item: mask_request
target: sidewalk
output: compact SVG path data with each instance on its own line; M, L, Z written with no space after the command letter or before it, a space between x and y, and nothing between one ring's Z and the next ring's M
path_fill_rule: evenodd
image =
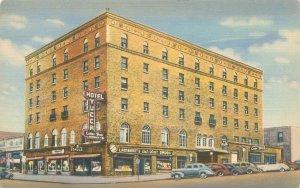
M137 182L152 181L159 180L170 179L171 177L169 173L165 174L147 175L140 175L138 180L138 176L128 176L124 177L120 176L116 177L117 176L110 177L98 176L94 177L88 176L74 176L52 175L31 175L16 173L14 173L14 179L18 180L27 181L48 182L58 183L75 184L107 184L116 183Z

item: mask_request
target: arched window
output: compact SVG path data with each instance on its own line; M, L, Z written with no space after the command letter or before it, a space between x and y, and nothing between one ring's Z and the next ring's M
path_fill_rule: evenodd
M207 136L205 135L203 135L202 140L202 145L203 147L207 147Z
M209 74L213 75L214 73L214 67L212 63L209 68Z
M214 140L213 136L209 136L208 141L208 146L210 147L214 147Z
M99 33L96 33L95 38L95 48L96 48L100 46L100 37Z
M202 146L201 142L202 144L202 135L201 134L197 134L196 139L196 147L201 147Z
M68 60L68 48L66 48L64 52L64 62L67 62Z
M40 134L38 131L35 136L35 149L40 149Z
M144 54L148 54L149 53L149 49L148 44L147 42L144 42L143 47L143 52Z
M188 146L187 145L187 135L185 130L181 130L179 133L179 146L184 147Z
M56 66L56 56L55 53L52 57L52 66Z
M130 136L129 138L130 129L129 125L127 123L123 123L121 126L120 131L120 143L129 143L129 140Z
M47 133L44 137L44 147L47 147L49 143L49 139Z
M254 81L254 86L253 84L254 88L257 88L258 85L257 80L256 78Z
M66 128L63 128L61 131L61 146L66 146L67 140L67 132Z
M180 53L179 56L179 63L178 61L179 65L184 65L184 55Z
M82 127L81 139L81 143L87 143L88 141L84 135L83 134L89 130L88 125L86 122Z
M151 130L149 126L147 125L145 125L142 129L142 144L151 144Z
M121 37L121 47L126 48L128 48L128 40L127 35L123 33Z
M37 67L37 73L40 73L41 69L40 61L39 63L38 61L37 65L36 69Z
M33 149L33 146L32 141L33 137L31 133L29 133L27 141L27 148L29 149Z
M71 130L70 135L70 144L75 144L75 131L73 130Z
M57 131L55 128L52 132L52 146L56 147L57 145L58 147L57 142L57 138L58 136Z
M199 59L195 59L195 70L200 70L200 63Z
M84 43L83 48L84 46L84 52L88 52L88 39L85 38L84 42L82 43Z
M162 129L161 134L161 142L162 146L168 146L169 144L169 130L167 128L163 128L165 129Z
M29 71L29 76L33 76L33 68L34 67L30 66Z
M223 79L227 79L227 73L226 69L223 69L222 73L222 77Z
M162 53L162 59L164 60L168 60L168 52L167 48L163 48Z
M246 85L247 87L248 83L248 77L246 75L244 78L244 85Z
M236 84L238 81L238 76L236 72L235 71L233 79Z

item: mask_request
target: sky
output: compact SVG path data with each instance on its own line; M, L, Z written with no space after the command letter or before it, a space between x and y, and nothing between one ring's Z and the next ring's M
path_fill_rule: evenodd
M263 107L263 113L264 127L291 126L300 126L300 0L159 0L106 0L21 0L0 0L0 131L10 131L23 132L25 127L25 74L25 56L66 33L104 12L107 7L111 12L151 27L213 51L258 68L264 70Z

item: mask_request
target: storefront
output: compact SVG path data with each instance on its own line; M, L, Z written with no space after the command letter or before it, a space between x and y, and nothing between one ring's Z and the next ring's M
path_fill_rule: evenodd
M71 156L71 160L75 161L74 162L74 175L81 176L94 176L101 175L101 167L102 161L101 163L101 158L100 154L87 154L85 155L75 155Z
M54 175L70 175L69 155L63 155L61 156L49 156L46 158L47 166L47 174Z
M168 171L172 170L172 157L166 156L157 156L156 163L156 170L159 171L166 171L170 170Z
M114 163L114 168L115 174L121 174L119 175L129 174L133 175L133 157L132 155L116 154L113 159Z
M34 157L32 158L27 158L26 160L27 166L26 164L27 168L27 174L39 174L44 175L45 173L45 165L44 158L42 157Z
M261 153L257 153L251 152L249 154L249 162L254 163L261 163Z

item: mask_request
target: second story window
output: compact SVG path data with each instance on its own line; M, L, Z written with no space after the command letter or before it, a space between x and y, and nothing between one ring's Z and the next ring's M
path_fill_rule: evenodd
M128 110L128 100L129 99L123 98L121 100L121 109L124 110Z
M36 89L39 90L41 85L40 84L40 80L36 80Z
M121 77L121 89L123 89L127 90L128 88L128 78Z
M180 54L179 57L178 64L180 65L184 65L184 58L183 54Z
M86 39L84 40L83 49L84 53L88 52L88 39Z
M184 91L179 91L179 101L184 101Z
M128 58L124 57L121 57L121 69L126 70L128 69Z
M54 74L56 73L52 74L52 81L51 79L52 83L52 84L56 84L56 74Z
M65 81L66 80L68 79L68 69L64 69L63 76Z
M200 112L195 112L195 124L197 125L201 125L202 124L202 120Z
M167 99L168 97L168 88L167 87L163 87L162 92L162 98Z
M121 47L124 48L128 48L128 39L127 35L123 33L121 37Z
M98 56L97 55L94 59L94 68L96 69L100 67L100 57Z
M163 69L162 72L162 79L164 80L168 80L168 69Z
M63 90L63 98L68 98L68 88L66 86Z
M143 47L143 52L144 54L148 54L149 52L148 43L146 42L144 42Z
M98 76L94 78L94 88L96 89L100 87L100 77Z
M88 71L88 61L84 61L83 64L83 73L89 72Z
M162 59L164 60L168 60L168 52L166 48L163 48L162 55Z
M51 109L50 117L49 120L51 121L55 121L56 119L56 114L55 109Z
M185 80L184 79L184 74L180 73L179 74L179 84L184 84Z
M68 60L68 49L65 49L64 54L64 62L67 62Z

